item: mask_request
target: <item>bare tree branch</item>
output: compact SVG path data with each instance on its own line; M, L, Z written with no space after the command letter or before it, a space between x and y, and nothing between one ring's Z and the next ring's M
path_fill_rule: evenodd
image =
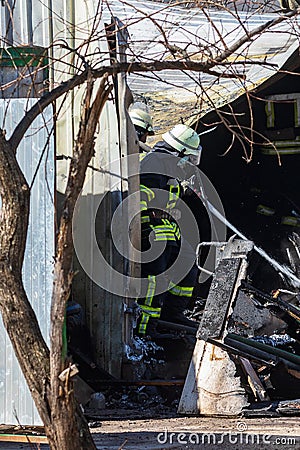
M300 8L296 10L269 21L259 26L245 35L234 43L231 47L227 49L214 59L207 62L212 64L216 64L225 60L234 53L245 44L247 43L256 36L259 36L262 32L275 26L287 20L287 19L297 15L300 13Z

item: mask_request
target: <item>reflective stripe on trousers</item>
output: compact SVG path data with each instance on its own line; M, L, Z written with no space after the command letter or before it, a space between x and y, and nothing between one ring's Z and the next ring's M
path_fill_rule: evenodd
M159 307L156 308L152 306L153 299L155 294L156 284L156 277L153 275L148 275L148 282L147 291L145 299L145 303L140 306L142 310L142 314L139 327L139 334L146 334L146 329L150 318L160 318L161 308Z
M161 308L155 308L143 305L140 305L140 306L142 310L142 314L139 326L139 334L146 334L146 329L150 318L155 318L159 319L161 314Z
M174 283L170 282L168 291L172 294L176 296L183 297L181 296L188 297L192 297L192 295L194 287L192 286L185 286L175 285Z

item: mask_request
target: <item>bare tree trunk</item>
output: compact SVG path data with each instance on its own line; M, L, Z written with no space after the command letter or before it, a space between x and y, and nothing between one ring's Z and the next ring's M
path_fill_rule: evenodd
M91 106L91 98L93 90L93 80L88 80L86 94L76 143L73 158L71 162L66 192L66 198L61 219L57 245L56 260L54 271L54 283L51 313L51 340L50 359L51 363L50 370L51 400L51 411L56 414L51 417L52 428L57 444L57 449L72 450L82 450L95 448L88 429L80 418L80 410L75 408L74 398L72 388L72 383L69 379L65 384L59 380L58 376L67 366L67 362L63 360L62 353L63 348L62 333L66 305L70 292L73 274L72 269L73 248L72 235L72 221L75 204L84 184L87 167L94 153L95 134L101 112L111 90L111 86L106 87L107 77L103 77L94 101ZM76 414L76 424L71 418ZM70 424L74 426L70 430Z
M30 199L29 187L17 162L14 149L6 139L3 131L1 131L0 138L0 192L2 203L0 227L0 307L4 324L10 338L18 360L46 429L50 428L50 414L47 393L49 389L50 374L49 351L43 338L34 312L27 298L22 281L22 270L28 226Z
M29 187L16 159L16 149L11 142L6 140L4 132L0 133L0 192L2 203L0 222L0 308L5 326L22 370L44 425L51 450L95 450L96 448L83 415L74 397L72 381L68 376L63 383L58 376L68 365L62 354L62 334L66 303L69 296L72 279L72 257L73 253L72 232L72 218L75 204L84 182L86 170L94 151L95 134L100 114L112 87L107 85L107 77L103 77L96 96L91 106L91 98L93 90L93 83L90 79L87 84L87 89L78 136L70 169L66 193L66 198L58 236L51 313L51 347L50 354L42 335L34 312L26 295L22 280L22 270L28 226L30 199Z

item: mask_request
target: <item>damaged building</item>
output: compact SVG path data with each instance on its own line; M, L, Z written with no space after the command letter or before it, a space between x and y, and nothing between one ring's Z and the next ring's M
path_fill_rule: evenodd
M298 403L281 401L298 399L298 344L299 322L298 293L299 283L298 276L299 256L297 180L296 168L299 156L298 137L298 98L297 87L299 60L297 45L286 43L281 48L273 46L267 51L274 54L274 65L280 66L280 71L260 71L259 66L254 71L251 87L245 89L237 88L224 82L214 95L216 108L211 112L207 104L199 114L196 108L190 122L200 134L203 150L200 167L218 193L226 215L227 239L213 252L214 261L207 265L205 261L207 250L199 247L198 261L200 276L203 268L207 271L218 262L215 273L197 286L194 293L194 308L186 314L200 324L196 339L194 330L175 324L160 322L159 327L164 337L153 342L132 337L129 325L128 353L123 361L121 376L124 384L153 385L167 392L165 386L177 386L177 400L181 397L178 411L183 414L237 415L243 411L253 415L251 404L269 403L270 414L297 413ZM147 82L134 76L128 80L133 95L146 99L154 109L161 107L167 112L175 105L174 122L176 114L184 117L189 107L189 101L186 95L172 104L172 88L166 94L165 101L158 81L156 88L149 93ZM203 242L208 240L211 211L194 197L186 200L197 219ZM95 387L123 384L119 379L101 380L95 382ZM234 380L238 400L228 398ZM210 389L212 394L204 401L200 393ZM294 390L286 389L290 382L294 382ZM161 133L167 125L159 122ZM128 308L129 324L136 325L129 319L132 311ZM144 400L151 397L146 389ZM217 374L214 385L211 373ZM252 53L259 53L260 45ZM220 400L215 403L216 393ZM207 373L207 365L211 366Z
M219 193L225 209L227 218L243 233L277 260L288 266L297 274L296 234L299 230L299 198L297 186L297 170L300 151L299 140L298 104L299 100L298 84L300 63L297 49L287 60L279 73L273 76L248 93L239 96L219 111L209 113L201 119L203 124L212 123L217 124L217 132L203 135L202 142L207 151L203 153L201 167L211 180ZM257 273L253 266L253 278L258 286L268 290L274 288L274 283L280 287L283 282L279 276L276 282L276 274L271 267L262 269L261 263ZM249 141L243 147L238 139L242 134ZM199 124L199 131L206 128Z
M225 289L229 295L233 295L234 289L230 284L235 278L225 264L234 261L234 249L231 259L226 255L216 270L198 333L198 339L188 376L179 408L180 412L219 414L232 414L237 403L246 414L297 414L298 400L280 404L279 400L299 398L299 307L299 196L297 186L297 171L300 153L299 140L298 101L299 54L297 49L285 62L280 72L262 83L256 88L239 96L218 110L204 115L197 124L197 129L200 133L210 125L217 126L217 132L203 135L202 142L207 151L203 153L201 168L209 177L220 195L228 221L228 236L248 238L255 244L247 258L248 266L235 294L236 298L233 304L225 306L226 313L217 318L218 324L214 324L216 311L221 312L226 302L223 290L226 279ZM233 385L222 383L222 375L226 369L222 363L218 365L218 359L224 359L223 350L233 358L242 380L246 379L252 405L249 410L237 400L241 384L235 386L236 391L232 403L222 404L222 395L227 396ZM200 397L209 385L212 392L219 393L219 403L212 400ZM215 385L209 375L220 371L220 377L216 376ZM256 402L264 405L260 412L254 410ZM227 375L236 381L235 370ZM243 135L246 139L246 146L238 138ZM195 386L191 380L197 378L199 385ZM217 363L212 370L211 361L215 359ZM197 358L203 358L197 367ZM222 300L220 304L220 289L222 293Z

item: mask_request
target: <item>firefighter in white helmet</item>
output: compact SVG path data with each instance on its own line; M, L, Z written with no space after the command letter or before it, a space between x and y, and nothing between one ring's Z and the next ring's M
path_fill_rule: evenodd
M129 113L131 120L135 128L138 138L139 142L139 146L140 160L142 160L147 153L152 150L151 147L147 146L146 143L147 137L150 135L154 135L153 124L153 120L149 109L147 105L141 102L136 102L130 107Z
M198 134L191 128L186 125L182 124L177 124L174 128L167 132L162 135L163 141L168 144L171 148L172 152L176 151L178 156L188 161L196 166L199 166L202 148L200 144L200 138Z
M186 318L184 312L190 304L197 278L198 269L194 263L195 255L193 249L185 245L189 253L188 258L192 258L192 268L186 276L179 282L175 282L171 279L167 279L167 289L162 293L157 292L158 275L163 273L170 268L179 255L180 248L183 244L179 227L177 223L180 218L180 211L177 204L184 192L181 182L186 178L185 166L197 165L199 164L202 149L199 136L193 129L183 124L178 124L162 135L162 140L155 145L152 152L148 153L141 162L140 182L142 237L142 258L155 242L163 242L165 246L163 252L152 261L142 263L142 277L148 284L144 290L145 297L138 299L142 312L137 325L137 333L141 336L149 335L155 339L157 332L157 319L197 327L197 323Z

